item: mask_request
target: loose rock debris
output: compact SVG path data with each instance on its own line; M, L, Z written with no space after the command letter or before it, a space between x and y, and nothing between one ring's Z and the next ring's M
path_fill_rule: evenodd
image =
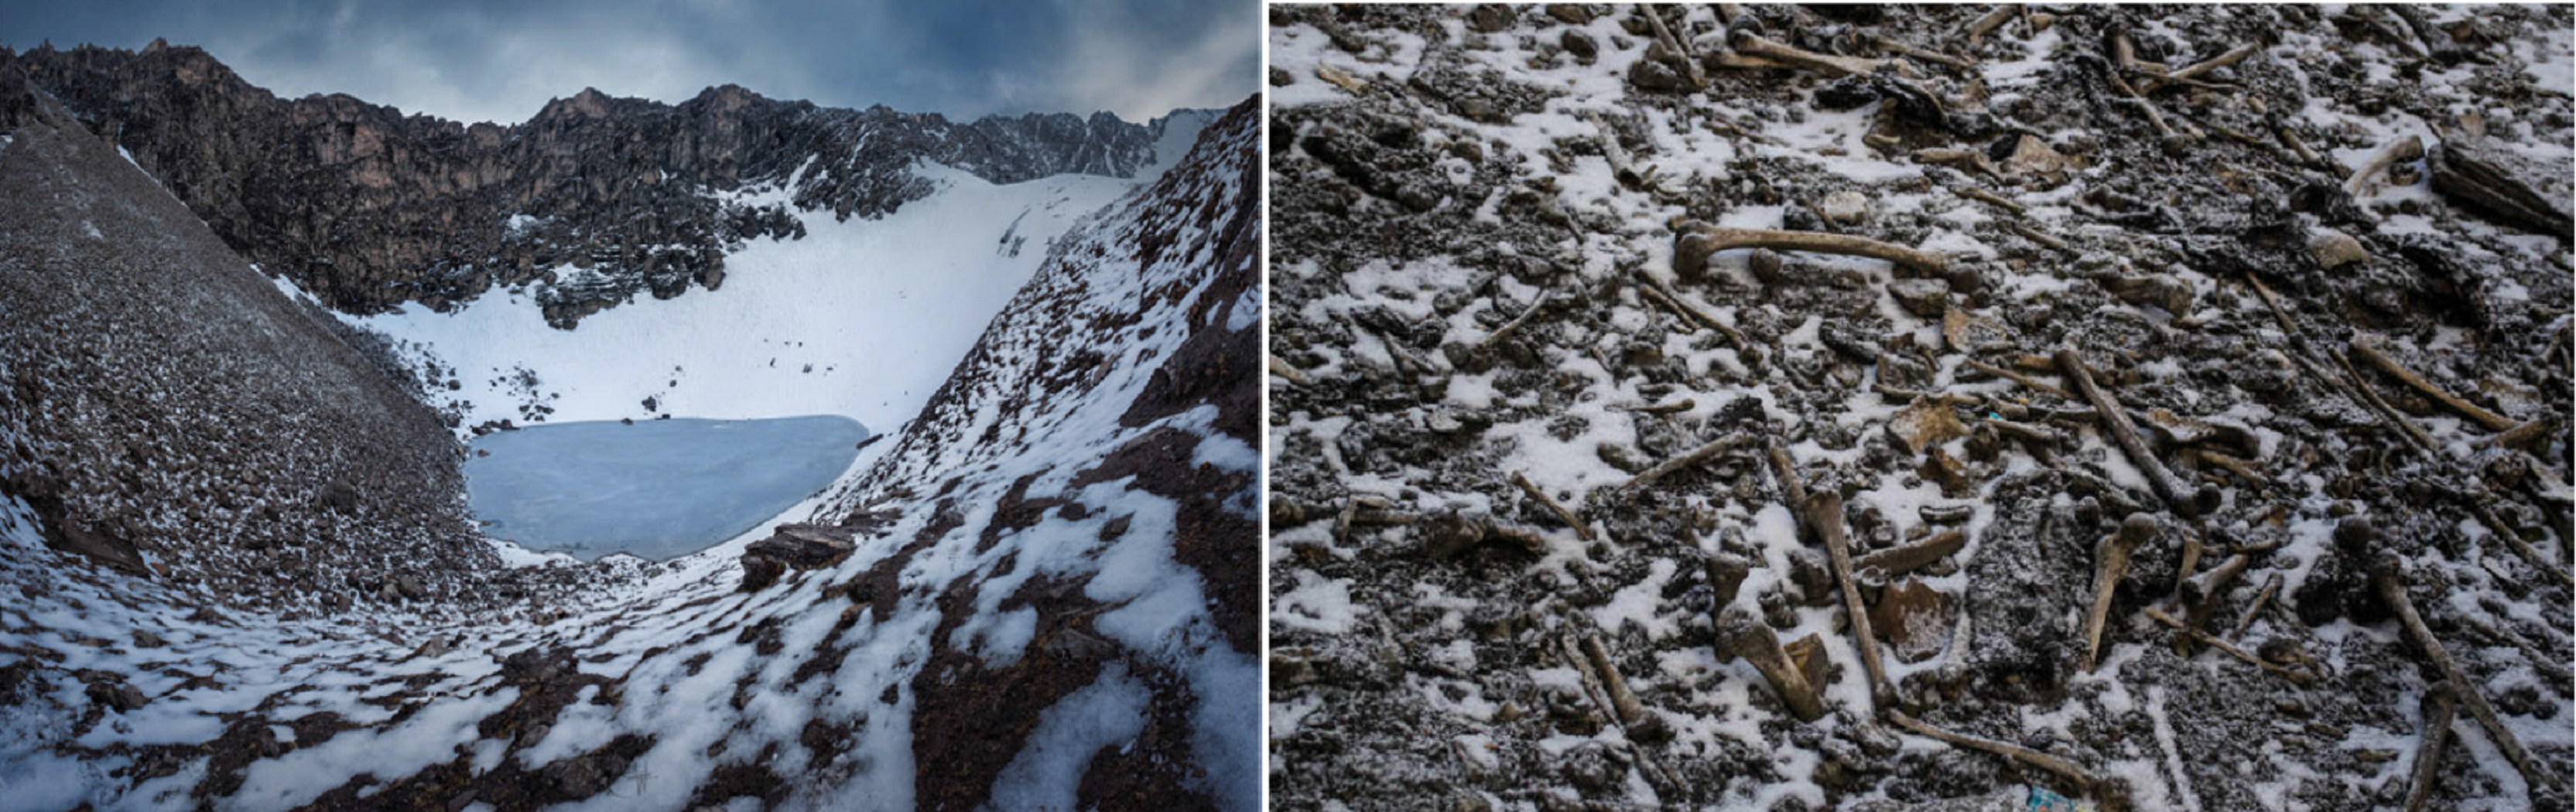
M1272 788L1279 809L1593 810L1598 809L2533 809L2568 805L2571 686L2570 288L2571 12L2565 7L1277 6L1270 12L1275 296L1272 333Z

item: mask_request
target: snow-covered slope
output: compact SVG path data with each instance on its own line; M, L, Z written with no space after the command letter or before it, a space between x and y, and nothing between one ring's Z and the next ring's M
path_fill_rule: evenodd
M824 516L898 516L834 575L864 573L851 594L871 593L874 617L933 624L909 679L922 698L909 710L916 757L938 765L940 781L919 786L924 809L1075 808L1126 800L1246 810L1258 803L1257 523L1259 403L1253 375L1260 301L1257 106L1246 101L1209 126L1187 161L1075 229L883 459L832 498Z
M1170 170L1186 158L1203 130L1221 118L1226 111L1207 109L1178 109L1165 116L1154 120L1148 126L1157 133L1152 146L1153 159L1137 172L1137 177L1149 181Z
M1045 258L1048 245L1083 215L1139 185L1135 180L1066 174L1003 186L933 163L913 169L941 190L881 219L837 219L827 210L797 211L805 236L800 239L759 238L728 258L722 288L673 299L638 301L591 315L571 331L549 328L540 305L526 289L496 290L443 314L417 304L351 321L394 339L415 363L426 362L432 400L460 418L460 429L496 422L646 419L661 415L734 419L835 413L890 430L913 414L971 346L987 314L996 313ZM757 206L788 203L794 180L728 195L729 200ZM567 264L556 271L569 281L583 272Z
M1252 808L1258 801L1258 666L1254 658L1255 314L1258 308L1257 117L1250 101L1207 130L1191 159L1070 230L910 426L867 452L873 464L834 495L791 511L843 521L858 542L845 561L745 593L734 556L768 527L698 555L635 570L635 578L527 612L299 615L203 612L164 586L119 578L47 578L61 556L43 548L25 504L0 500L0 811L28 809L701 809Z

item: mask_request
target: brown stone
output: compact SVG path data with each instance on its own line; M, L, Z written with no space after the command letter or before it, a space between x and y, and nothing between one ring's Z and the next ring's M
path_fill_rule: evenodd
M1887 290L1900 306L1910 313L1923 318L1941 318L1949 307L1950 286L1942 280L1916 278L1895 280L1888 285Z
M1882 589L1878 603L1869 612L1873 628L1902 662L1917 663L1939 655L1947 643L1950 634L1952 598L1918 580L1909 578L1889 585Z
M1942 487L1944 495L1956 498L1964 497L1974 493L1978 483L1971 479L1966 464L1945 452L1942 448L1936 446L1929 449L1919 469L1922 474Z
M1927 448L1967 435L1968 430L1955 416L1950 406L1940 401L1919 398L1890 420L1888 429L1912 454L1920 455Z
M2009 174L2047 178L2053 178L2061 175L2066 167L2066 159L2041 139L2031 135L2025 134L2019 136L2001 162L2001 168Z
M2368 252L2357 239L2348 234L2332 229L2320 228L2312 232L2307 243L2308 250L2320 267L2331 269L2368 260Z

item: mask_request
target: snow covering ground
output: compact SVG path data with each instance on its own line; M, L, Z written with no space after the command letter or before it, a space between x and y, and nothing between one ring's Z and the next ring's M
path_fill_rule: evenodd
M1141 169L1136 176L1139 181L1151 182L1177 166L1185 159L1205 128L1217 121L1225 112L1221 110L1180 109L1174 111L1162 120L1162 129L1153 146L1154 162Z
M655 560L685 554L722 541L775 516L848 473L867 430L855 421L835 415L731 421L690 418L633 422L601 421L543 425L485 435L470 444L475 453L463 466L473 509L488 535L532 550L565 552L585 561L620 552Z
M460 402L463 429L492 421L531 422L529 406L543 406L546 421L645 419L661 415L732 419L828 414L850 417L872 427L899 427L944 380L991 317L1032 274L1052 241L1083 216L1140 184L1139 180L1073 174L999 186L945 165L923 164L914 169L943 188L881 220L837 220L827 211L798 211L808 236L791 240L761 239L728 256L722 286L662 301L638 301L590 315L573 331L548 327L531 288L492 291L445 314L412 303L393 313L347 320L394 338L412 363L432 361L451 373L431 383L434 404ZM783 183L749 188L725 196L755 206L788 203L795 178ZM568 283L585 272L566 264L555 270ZM280 288L302 295L281 277ZM447 378L460 388L441 392Z
M513 396L537 391L559 420L637 417L647 396L664 412L737 418L822 413L904 428L860 451L842 488L807 499L705 551L654 564L618 557L599 565L630 576L566 603L479 614L432 606L312 614L199 610L186 592L70 562L43 544L33 510L13 497L0 505L0 810L259 810L417 805L455 810L914 809L966 788L938 777L979 753L989 768L975 788L993 808L1071 808L1100 776L1198 796L1237 812L1258 806L1259 661L1215 617L1252 611L1252 580L1211 583L1186 558L1214 543L1230 561L1253 560L1257 469L1247 416L1200 405L1129 424L1195 333L1248 337L1259 309L1251 180L1258 120L1247 103L1188 160L1151 184L1102 178L1053 178L1005 188L926 166L948 189L877 223L808 217L806 240L756 244L732 258L723 290L606 310L569 333L545 328L527 294L492 296L450 315L408 311L363 322L463 371L470 423L506 417ZM785 520L842 518L859 506L894 510L843 563L744 593L737 556ZM1192 438L1175 464L1119 474L1108 458L1171 435ZM1065 504L1034 518L1010 514L1019 493ZM516 566L572 566L564 557L503 550ZM487 380L524 367L538 383L521 391ZM1178 472L1199 489L1160 490L1138 482ZM1026 714L996 715L1039 694L1026 684L1060 688ZM504 433L486 442L539 441L572 427ZM907 422L938 389L946 408ZM1004 311L1044 257L1049 270Z
M1221 809L1250 810L1260 806L1260 662L1248 633L1254 580L1215 584L1184 544L1214 545L1230 560L1249 561L1255 553L1260 457L1249 437L1228 432L1249 430L1251 403L1196 405L1150 420L1137 419L1157 388L1190 373L1181 363L1204 335L1251 341L1261 306L1258 206L1251 193L1259 119L1249 101L1212 126L1183 169L1099 214L1070 239L1006 313L1047 315L997 320L968 364L878 464L831 498L840 511L909 502L915 506L886 533L897 539L956 522L900 570L905 582L966 587L948 642L982 662L944 677L962 683L1027 662L1037 645L1058 646L1091 611L1090 630L1121 649L1089 686L1052 704L995 786L990 803L1001 809L1072 809L1066 786L1103 747L1125 752L1143 740L1125 717L1151 706L1177 706L1198 777L1182 787L1208 795ZM1019 605L1030 586L1080 582L1080 602L1095 608L1058 614ZM1043 498L1072 503L1033 522L1008 516ZM1121 461L1175 440L1187 445L1129 469ZM1129 678L1138 669L1186 687L1146 690ZM879 549L853 558L838 574L885 565ZM1218 613L1231 605L1247 623L1228 631ZM1188 470L1181 490L1154 482ZM936 500L888 497L935 488ZM1247 364L1232 371L1246 388L1255 384Z
M1887 476L1856 462L1906 401L1849 381L1827 386L1783 374L1837 363L1830 333L1850 321L1873 321L1864 344L1943 346L1942 319L1917 317L1883 296L1853 316L1800 314L1823 296L1754 278L1742 249L1710 258L1708 280L1671 281L1673 222L1716 204L1716 226L1782 229L1785 206L1750 204L1757 188L1804 204L1855 187L1874 219L1909 222L1906 245L1993 263L2007 218L1948 188L1985 184L1865 143L1881 103L1840 111L1812 103L1813 78L1781 79L1785 93L1729 71L1684 105L1642 103L1628 78L1652 41L1612 11L1513 8L1490 34L1463 8L1405 16L1342 7L1269 29L1274 90L1276 142L1279 239L1274 357L1273 475L1271 729L1274 790L1292 808L1668 808L1686 801L1728 809L1815 808L1887 800L1886 787L1948 793L1953 777L1868 784L1889 771L1882 743L1918 762L1946 749L1928 738L1787 722L1752 696L1769 691L1751 665L1716 656L1680 593L1697 580L1692 554L1638 565L1635 545L1672 541L1619 535L1630 513L1618 488L1654 457L1618 458L1658 444L1675 454L1731 428L1722 412L1735 403L1759 407L1745 422L1801 441L1784 443L1793 465L1867 477L1844 492L1857 511L1887 518L1897 538L1922 537L1937 513L1969 537L1956 569L1920 581L1971 601L1970 570L2014 516L1998 516L1992 492L1952 495L1909 468ZM2078 742L2070 727L2109 742L2085 753L2134 789L2139 809L2191 809L2221 789L2287 809L2407 785L2416 732L2327 728L2325 749L2379 758L2342 776L2314 773L2327 759L2263 742L2260 757L2217 765L2193 744L2221 735L2192 724L2221 714L2179 687L2243 665L2212 654L2177 664L2149 655L2167 642L2132 613L2106 644L2101 674L2173 680L2132 697L2117 676L2078 677L2079 696L2017 708L1986 704L1991 719L2023 715L2023 742ZM1799 519L1767 491L1723 487L1764 478L1760 462L1724 465L1716 486L1648 495L1699 512L1674 546L1755 553L1742 596L1774 594L1814 546L1799 539ZM1585 715L1577 670L1523 649L1528 627L1598 628L1666 742L1638 743L1620 724L1563 734L1541 722ZM1875 706L1841 606L1810 604L1772 614L1779 640L1820 639L1834 668L1822 688L1827 705L1866 721ZM1410 552L1434 516L1518 517L1539 535L1529 565L1504 552L1465 564ZM2094 47L2054 29L2016 37L2029 58L1976 65L1996 110L2069 76L2060 52ZM2430 122L2398 110L2358 110L2320 92L2299 115L2322 127L2364 132L2333 155L2349 164L2404 133L2436 143ZM2526 253L2502 259L2564 274L2561 243L2468 220L2446 224L2444 249L2491 261L2486 239ZM2474 755L2466 808L2527 809L2529 793L2470 722L2456 726ZM2295 483L2283 557L2313 562L2331 550L2330 500L2313 480ZM1667 287L1684 307L1750 333L1773 361L1761 366L1654 302L1618 295L1637 276ZM2508 724L2525 744L2564 754L2576 705L2554 683ZM2064 189L2005 194L2023 224L2084 233L2072 196L2113 173L2097 169ZM2566 136L2537 111L2465 107L2538 157L2562 157ZM1473 212L1473 222L1501 226L1509 206L1514 227L1560 215L1572 228L1476 233L1425 246L1397 222ZM2056 296L2076 283L2055 259L1986 272L2003 301ZM1454 73L1551 94L1508 116L1470 117ZM1887 261L1805 255L1793 260L1816 275L1875 292L1903 276ZM2164 268L2204 295L2195 319L2268 323L2269 314L2223 296L2215 275ZM2319 650L2396 648L2397 628L2339 621L2316 629ZM2548 85L2568 76L2567 31L2509 44ZM2115 484L2142 491L2146 480L2104 436L2085 430L2074 443ZM2285 31L2264 53L2295 74L2303 57L2351 46L2317 31ZM1979 396L2017 391L1943 357L1926 389ZM1892 681L1958 668L1976 654L1964 622L1951 648L1920 663L1888 662ZM1587 527L1577 532L1503 483L1507 474L1573 509ZM2438 200L2418 178L2368 189L2359 201ZM2545 684L2499 647L2495 691ZM2466 457L2470 430L2442 416L2427 420L2446 452ZM2476 82L2476 65L2421 70L2435 90ZM1291 483L1314 482L1297 522L1277 522ZM1623 184L1600 141L1619 145L1645 179ZM2463 588L2448 597L2469 617L2497 593ZM1298 222L1341 215L1347 227L1300 240ZM2272 414L2248 404L2216 417L2265 426ZM2376 707L2416 708L2423 688L2410 684ZM1584 771L1583 753L1612 753L1604 780ZM1727 41L1722 23L1689 49L1706 55ZM1299 185L1324 187L1305 211L1288 204ZM1598 44L1598 57L1568 57L1573 37ZM2028 473L2034 461L2010 458L1994 479ZM2096 732L2114 724L2153 732L2130 740ZM2517 623L2544 616L2531 602L2510 602ZM2263 622L2255 639L2292 637L2286 624ZM2266 459L2277 459L2280 434L2261 429ZM2287 567L2284 601L2310 574ZM2428 556L2424 571L2477 568ZM1799 405L1808 389L1848 396ZM2563 631L2541 643L2564 662ZM1682 20L1734 19L1694 7Z

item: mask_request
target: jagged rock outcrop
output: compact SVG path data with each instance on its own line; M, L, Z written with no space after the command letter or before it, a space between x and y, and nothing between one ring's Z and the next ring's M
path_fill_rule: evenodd
M943 163L1001 184L1072 172L1128 177L1159 160L1152 151L1167 119L1134 125L1107 113L988 117L968 124L878 107L855 111L773 100L729 84L675 105L585 91L550 103L527 122L461 124L333 94L286 100L253 86L202 50L157 42L138 52L87 47L0 54L95 132L122 147L238 251L346 313L370 313L409 301L442 308L497 286L533 285L551 323L568 328L584 315L641 293L668 299L693 286L720 287L726 254L753 238L803 235L788 207L845 217L880 217L935 190L912 169L919 160ZM751 186L788 187L790 203L749 204L716 196Z

